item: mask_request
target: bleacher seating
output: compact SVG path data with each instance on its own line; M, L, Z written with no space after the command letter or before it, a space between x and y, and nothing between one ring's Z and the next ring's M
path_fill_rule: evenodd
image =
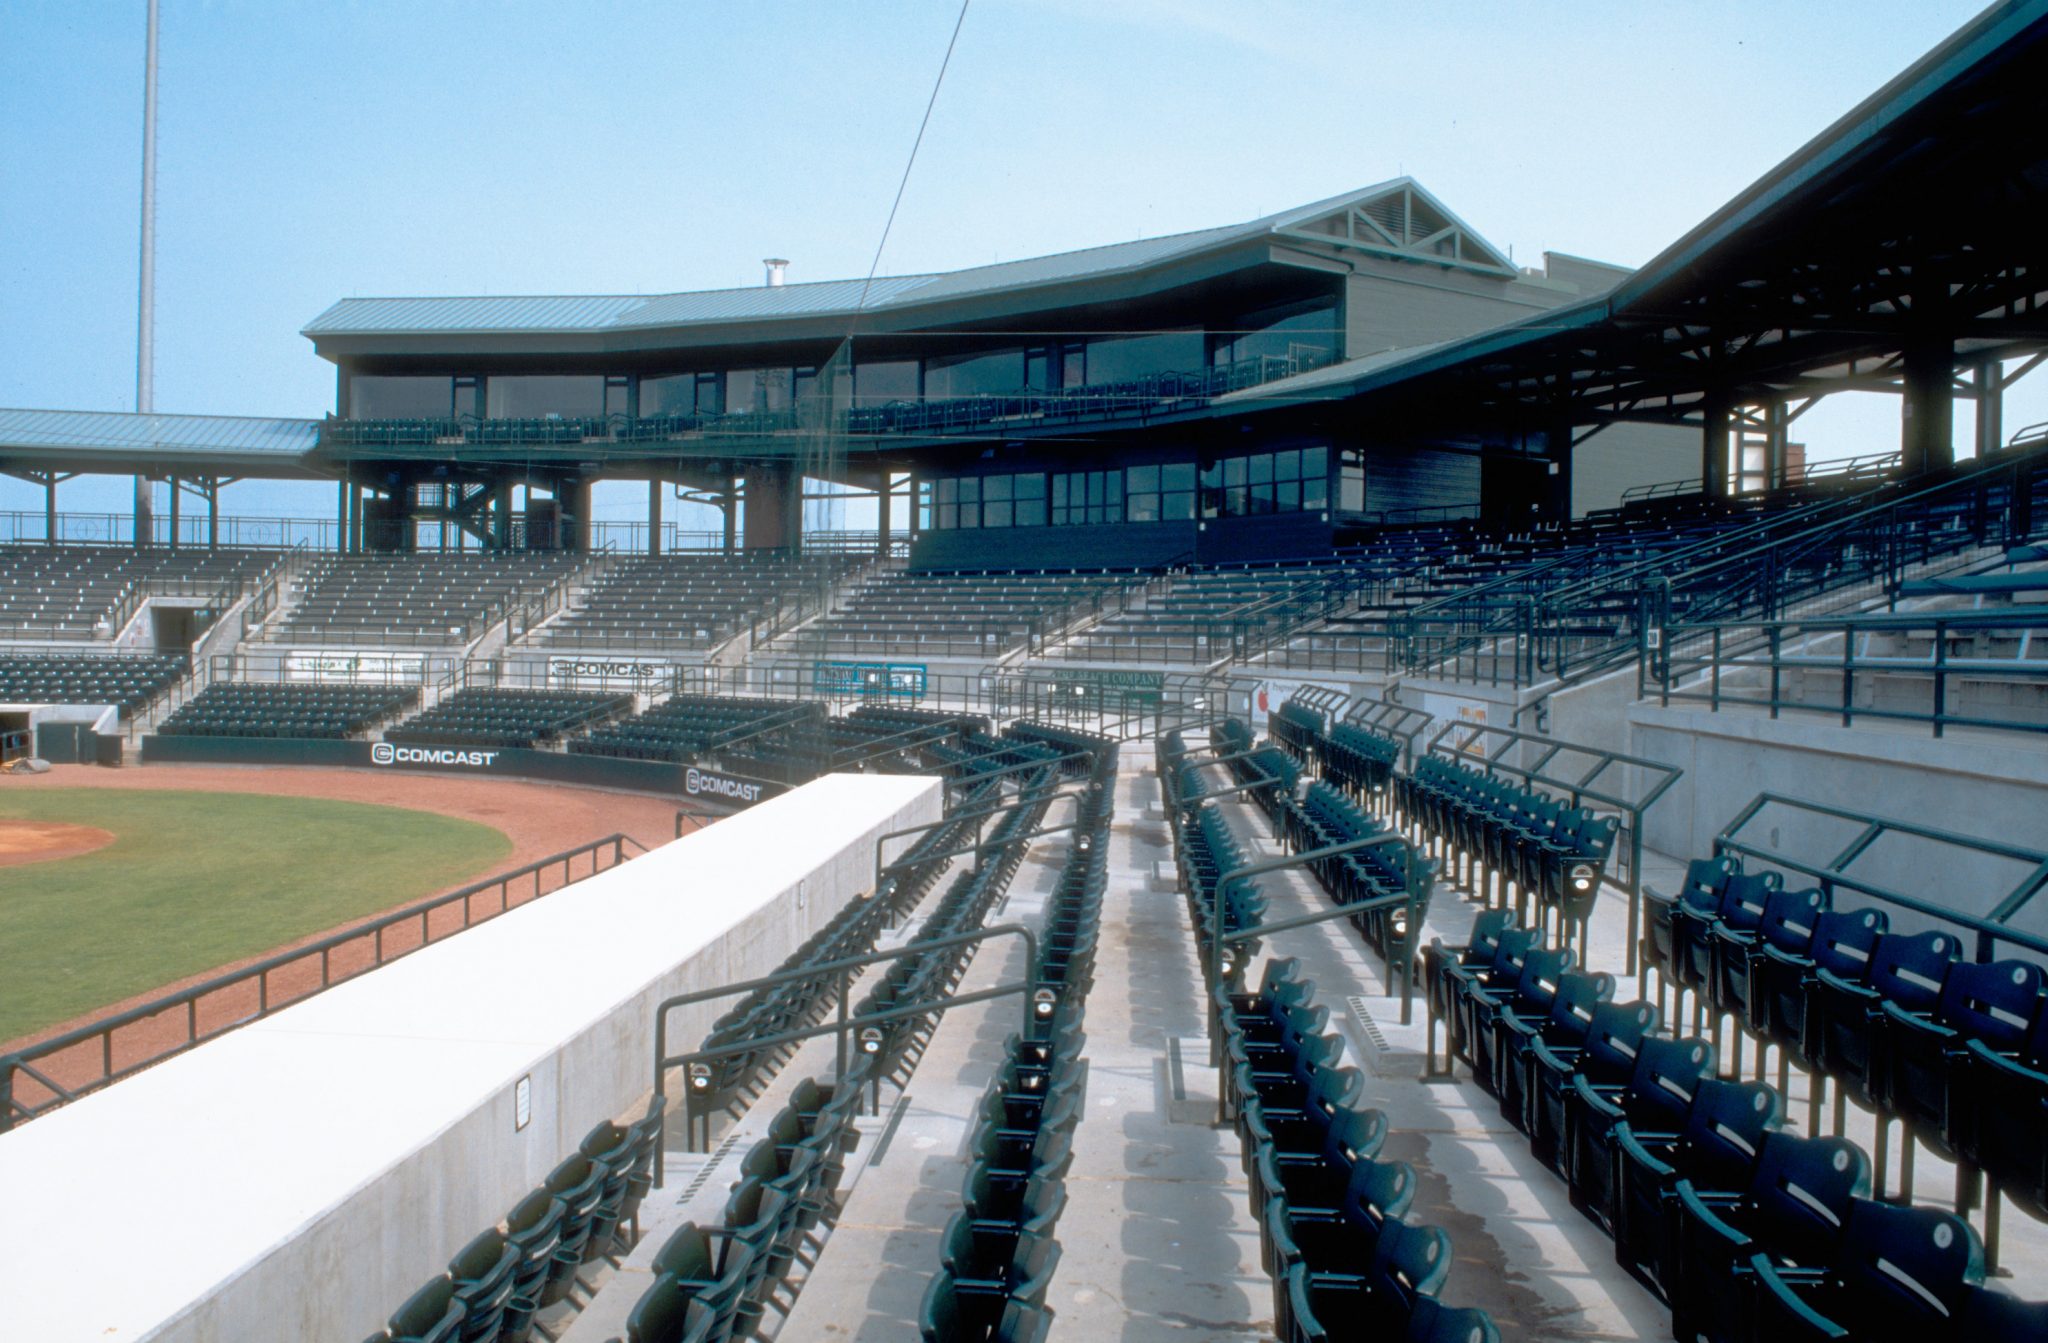
M1708 1039L1659 1036L1655 1004L1603 1002L1613 983L1540 964L1538 929L1516 927L1508 910L1491 910L1462 949L1433 944L1425 953L1432 1016L1451 1021L1449 1054L1469 1064L1543 1161L1567 1181L1574 1205L1614 1237L1617 1260L1672 1306L1675 1336L1718 1343L1781 1338L1967 1340L2048 1336L2048 1302L2030 1302L1986 1286L1983 1247L1975 1229L1954 1212L1882 1202L1872 1176L1886 1167L1848 1139L1785 1131L1781 1089L1715 1074L1718 1051ZM1884 1077L1924 1109L1902 1115L1919 1135L1960 1153L1953 1126L1976 1128L1989 1099L1969 1093L1970 1060L2017 1045L2041 1017L2042 968L2027 961L1959 962L1952 933L1885 934L1860 915L1839 926L1868 952L1839 962L1862 967L1850 976L1814 967L1801 982L1810 1001L1857 1003L1853 1012L1810 1004L1807 1066L1826 1073L1829 1061L1874 1104L1887 1105ZM2039 1193L2014 1191L2038 1179L2039 1127L2048 1087L2034 1086L1997 1124L2022 1114L2037 1134L2012 1171L2001 1154L1985 1173L2026 1207ZM1741 892L1740 874L1698 865L1688 886ZM1926 1120L1938 1096L1949 1131ZM1830 936L1825 913L1811 918L1815 937ZM1511 1040L1488 1061L1480 1043ZM1992 1037L1956 1048L1965 1031ZM1802 900L1776 902L1784 910L1810 907ZM1520 1074L1518 1096L1501 1084Z
M80 641L111 638L111 624L125 620L141 597L157 591L169 595L211 597L225 587L248 582L277 560L277 556L241 549L135 549L131 547L0 545L0 639Z
M628 758L682 762L739 741L800 724L821 725L826 717L823 706L815 702L737 697L678 695L637 715L603 725L569 742L570 752Z
M1418 760L1413 771L1396 779L1392 795L1397 812L1460 868L1459 884L1468 884L1474 872L1483 874L1485 899L1505 901L1512 885L1517 916L1556 914L1566 939L1586 926L1620 827L1617 819L1552 799L1535 790L1454 761L1434 756Z
M707 651L757 619L774 617L802 595L812 602L851 565L845 557L793 560L779 551L767 558L741 553L676 554L613 561L590 585L586 593L554 619L534 629L526 642L540 647L609 650L643 649Z
M1120 599L1128 578L1103 574L954 574L923 572L892 572L867 577L826 615L778 641L777 649L795 656L826 659L901 658L959 658L992 660L1030 644L1037 645L1079 619L1095 616Z
M572 572L585 557L559 552L516 552L405 554L330 558L310 568L295 585L293 605L265 633L271 643L296 643L433 646L465 644L477 638L516 601L533 599Z
M117 706L124 717L130 717L188 674L188 660L183 654L134 654L74 655L0 654L0 703L25 704L92 705L111 704Z
M420 699L419 687L364 684L216 682L183 704L156 728L160 735L253 738L341 739L360 736L382 721L415 707Z
M384 732L384 739L395 744L429 744L472 747L527 748L549 745L574 732L630 711L633 701L632 695L574 691L479 688L458 690L431 708Z
M536 1316L546 1307L567 1298L578 1285L580 1269L604 1259L615 1264L639 1236L638 1208L651 1188L655 1149L661 1138L665 1101L657 1094L645 1112L626 1125L602 1120L532 1193L521 1199L499 1225L484 1229L455 1256L445 1271L430 1279L394 1312L386 1328L370 1336L366 1343L477 1343L481 1340L526 1343L536 1335Z
M1335 1066L1342 1042L1325 1032L1326 1010L1309 1005L1315 990L1294 961L1270 960L1256 994L1218 987L1215 1002L1225 1059L1223 1092L1239 1133L1254 1213L1261 1227L1261 1262L1273 1280L1275 1332L1282 1343L1320 1343L1335 1338L1499 1340L1500 1334L1484 1312L1452 1310L1436 1300L1452 1265L1449 1237L1440 1229L1405 1221L1418 1181L1412 1165L1379 1157L1388 1130L1384 1114L1356 1106L1365 1081L1357 1070Z

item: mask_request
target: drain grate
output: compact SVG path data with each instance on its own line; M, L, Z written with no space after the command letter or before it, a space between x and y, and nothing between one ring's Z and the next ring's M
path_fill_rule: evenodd
M1360 1029L1374 1048L1382 1054L1389 1052L1391 1047L1380 1030L1367 1005L1366 999L1356 995L1346 997L1349 1008Z
M714 1171L735 1148L742 1136L737 1129L728 1134L706 1158L689 1183L683 1190L677 1201L679 1205L689 1203L708 1183Z

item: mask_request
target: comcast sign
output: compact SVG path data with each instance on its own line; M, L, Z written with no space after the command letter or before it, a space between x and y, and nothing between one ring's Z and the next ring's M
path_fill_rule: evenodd
M387 742L377 742L371 747L371 762L376 765L413 764L440 765L470 768L490 768L498 755L498 751L477 751L437 747L395 746Z
M761 798L761 785L750 783L691 767L685 772L685 791L692 796L712 796L750 804Z

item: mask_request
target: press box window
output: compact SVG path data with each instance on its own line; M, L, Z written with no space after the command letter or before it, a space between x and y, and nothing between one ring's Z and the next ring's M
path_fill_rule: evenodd
M1126 472L1125 496L1126 518L1132 522L1177 521L1191 520L1195 515L1195 467L1192 462L1128 468Z

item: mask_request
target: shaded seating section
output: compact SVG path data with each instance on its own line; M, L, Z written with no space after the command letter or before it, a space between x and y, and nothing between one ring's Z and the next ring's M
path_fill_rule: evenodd
M294 584L294 602L264 636L277 643L435 645L465 644L479 637L516 602L533 599L571 573L586 557L560 552L525 551L496 553L451 553L334 557L313 566Z
M416 707L421 696L418 687L377 685L214 682L174 711L156 730L160 735L253 738L343 739L362 735L382 721Z
M1608 1002L1613 978L1574 971L1540 948L1538 929L1516 926L1507 910L1483 914L1465 947L1434 943L1424 951L1432 1013L1454 1022L1449 1049L1530 1141L1533 1153L1567 1182L1574 1206L1614 1238L1617 1261L1672 1307L1675 1337L1721 1343L1768 1339L2029 1338L2048 1336L2048 1302L2027 1302L1986 1283L1984 1248L1974 1228L1953 1212L1880 1201L1868 1152L1840 1135L1801 1135L1783 1127L1783 1092L1763 1082L1718 1076L1712 1041L1659 1035L1656 1004ZM1973 992L2012 975L2001 963L1972 985ZM2038 972L2025 987L2039 992Z
M756 621L794 610L800 597L816 605L822 592L854 563L849 557L792 558L783 552L743 553L676 554L615 560L559 616L533 630L526 642L541 647L586 649L644 649L709 651Z
M992 659L1030 644L1035 647L1073 622L1098 615L1123 599L1128 577L1108 574L960 574L900 571L868 576L825 615L777 643L778 650L800 656L830 659L877 657Z
M183 654L111 654L107 655L0 655L0 703L86 705L113 704L128 718L187 675L190 663Z
M1556 916L1559 936L1566 941L1584 931L1619 829L1618 819L1549 798L1542 793L1451 760L1432 756L1417 760L1412 771L1393 780L1392 801L1403 822L1437 850L1461 888L1481 882L1480 894L1489 903L1506 903L1511 887L1517 918Z
M1355 1069L1338 1067L1342 1039L1326 1032L1327 1010L1312 1003L1314 988L1292 960L1269 960L1257 993L1218 988L1214 994L1223 1054L1222 1093L1239 1135L1251 1200L1261 1231L1261 1263L1273 1280L1275 1335L1285 1343L1319 1343L1332 1339L1400 1338L1498 1340L1500 1335L1485 1311L1450 1308L1438 1299L1452 1264L1450 1239L1441 1229L1405 1220L1418 1180L1412 1165L1379 1155L1389 1130L1384 1113L1358 1105L1365 1078Z
M238 549L136 549L126 546L84 546L0 545L0 639L81 641L107 638L118 631L100 626L123 623L143 597L152 594L211 597L230 584L240 585L255 579L279 558L274 554Z
M431 744L478 747L527 748L550 745L569 734L630 711L634 701L630 694L549 690L497 689L460 689L433 707L408 719L385 733L385 739L396 744Z
M645 1112L627 1123L599 1122L536 1190L521 1199L498 1225L485 1228L393 1313L385 1329L370 1336L368 1343L524 1343L538 1336L537 1315L587 1288L578 1271L603 1260L616 1264L639 1237L638 1210L652 1186L652 1169L664 1117L664 1099L655 1095Z
M1903 1127L1896 1197L1911 1198L1915 1154L1921 1145L1957 1166L1952 1208L1962 1217L1982 1208L1985 1240L1996 1258L1998 1193L2038 1220L2048 1218L2048 973L2037 954L1995 957L1981 938L1975 960L1961 931L1945 927L1894 928L1891 914L1875 906L1840 905L1824 887L1787 887L1775 873L1746 873L1726 856L1694 861L1677 893L1648 892L1641 950L1647 971L1655 970L1659 1000L1670 994L1675 1012L1710 1022L1717 1042L1727 1032L1733 1072L1743 1071L1743 1040L1752 1041L1754 1073L1764 1077L1770 1050L1776 1049L1778 1086L1785 1090L1793 1066L1810 1076L1808 1130L1820 1128L1823 1092L1832 1090L1832 1130L1842 1132L1850 1102L1876 1115L1876 1193L1884 1196L1892 1124Z

